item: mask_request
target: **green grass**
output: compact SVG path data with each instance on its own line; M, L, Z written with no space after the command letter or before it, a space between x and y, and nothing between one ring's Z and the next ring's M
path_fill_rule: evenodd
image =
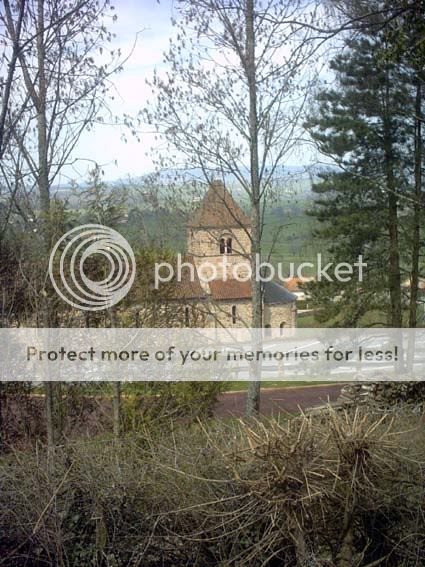
M329 381L322 381L318 382L312 381L264 381L260 384L263 389L274 388L284 388L306 386L313 386L321 384L329 384ZM225 390L226 392L245 391L248 389L249 381L235 381L226 383Z
M80 393L89 396L101 396L110 397L113 395L112 384L110 383L101 382L95 385L85 383L80 385ZM312 386L320 384L329 384L329 381L299 381L263 381L260 386L264 389L271 388L280 388L306 386ZM136 382L132 383L122 383L122 395L144 395L149 394L149 385L144 382ZM249 381L231 381L224 383L223 391L227 392L244 391L248 389ZM42 386L35 386L32 392L33 395L44 395L44 390Z
M314 314L303 316L298 316L297 319L297 327L300 328L318 328L322 326L315 318Z

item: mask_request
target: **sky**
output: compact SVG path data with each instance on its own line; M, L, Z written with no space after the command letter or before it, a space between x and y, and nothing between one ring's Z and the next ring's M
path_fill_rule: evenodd
M124 113L134 116L145 106L151 95L151 89L146 84L146 80L152 77L155 67L165 73L166 68L163 62L163 54L167 49L174 30L171 21L172 16L178 16L171 0L112 0L118 19L109 28L117 35L111 48L120 48L124 56L131 54L122 71L114 79L115 90L114 100L110 105L112 113L119 116ZM75 162L72 166L64 169L60 178L56 180L57 185L66 184L72 179L80 183L87 180L89 170L93 168L95 162L102 166L105 180L109 181L141 176L155 170L153 157L158 146L152 128L146 125L141 130L139 143L124 127L105 125L100 125L83 134L72 157ZM294 157L291 165L305 164L305 159ZM127 132L127 144L122 139L123 132Z
M116 75L113 81L115 86L114 100L110 105L112 112L117 115L128 114L134 116L144 107L151 93L144 80L152 76L154 68L163 68L162 55L167 48L173 31L171 17L174 12L171 0L161 0L161 4L154 0L112 0L118 18L116 22L111 24L110 28L117 36L111 48L121 48L123 55L131 54L122 72ZM64 184L71 179L80 181L87 177L87 171L93 167L93 162L100 164L105 172L105 179L111 180L142 175L154 170L153 158L146 155L155 144L154 135L145 127L141 134L140 143L128 133L126 144L121 138L125 129L117 126L99 125L89 132L84 133L72 157L83 159L67 169L59 182ZM136 37L137 41L132 52Z

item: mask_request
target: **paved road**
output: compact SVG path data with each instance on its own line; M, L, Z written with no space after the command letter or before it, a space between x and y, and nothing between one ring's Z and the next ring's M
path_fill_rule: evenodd
M286 411L290 413L298 412L299 408L304 409L324 404L329 401L336 401L341 391L342 384L330 384L328 385L277 388L263 389L261 396L261 406L260 410L263 415L270 415L277 412ZM244 413L246 396L246 392L232 392L220 395L218 403L215 410L215 416L219 418L242 417Z

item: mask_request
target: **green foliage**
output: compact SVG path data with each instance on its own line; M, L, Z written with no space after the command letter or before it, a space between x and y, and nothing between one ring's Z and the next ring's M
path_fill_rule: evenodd
M213 409L217 401L217 395L225 389L222 382L163 382L159 383L144 383L140 385L141 393L137 394L133 393L125 396L122 401L123 432L132 432L141 431L153 426L166 425L177 421L192 422L199 418L204 419L212 416Z
M113 228L123 222L125 215L125 211L126 191L121 188L113 188L108 186L103 180L103 172L97 164L89 173L87 188L79 193L79 198L84 211L82 218L83 222L90 223L96 223Z
M338 167L321 173L319 182L314 184L315 203L309 213L322 224L316 234L329 242L329 252L333 261L354 264L360 254L367 265L362 283L355 277L349 282L325 282L308 286L317 306L321 308L322 322L333 320L333 325L356 326L367 311L378 308L390 312L389 294L397 283L390 279L389 262L400 273L401 265L409 263L408 248L395 242L394 232L401 217L406 225L410 213L408 196L413 152L413 135L411 118L414 114L414 102L412 92L412 77L409 69L383 57L387 40L385 33L365 34L346 41L346 49L337 55L330 65L335 74L335 86L322 88L317 94L315 107L306 125L321 151L332 158ZM400 240L404 238L406 232L398 228ZM400 255L400 265L396 266L395 253Z

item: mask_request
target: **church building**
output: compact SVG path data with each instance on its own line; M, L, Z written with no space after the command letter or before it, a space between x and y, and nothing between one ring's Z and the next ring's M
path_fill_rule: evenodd
M224 327L249 327L251 323L251 283L250 278L251 224L249 218L231 196L221 181L213 181L199 207L190 217L187 224L187 254L181 272L182 280L178 285L178 298L185 303L185 326ZM265 328L283 328L296 326L296 297L277 282L263 282L263 324ZM202 325L199 320L199 313L203 313L204 319Z

